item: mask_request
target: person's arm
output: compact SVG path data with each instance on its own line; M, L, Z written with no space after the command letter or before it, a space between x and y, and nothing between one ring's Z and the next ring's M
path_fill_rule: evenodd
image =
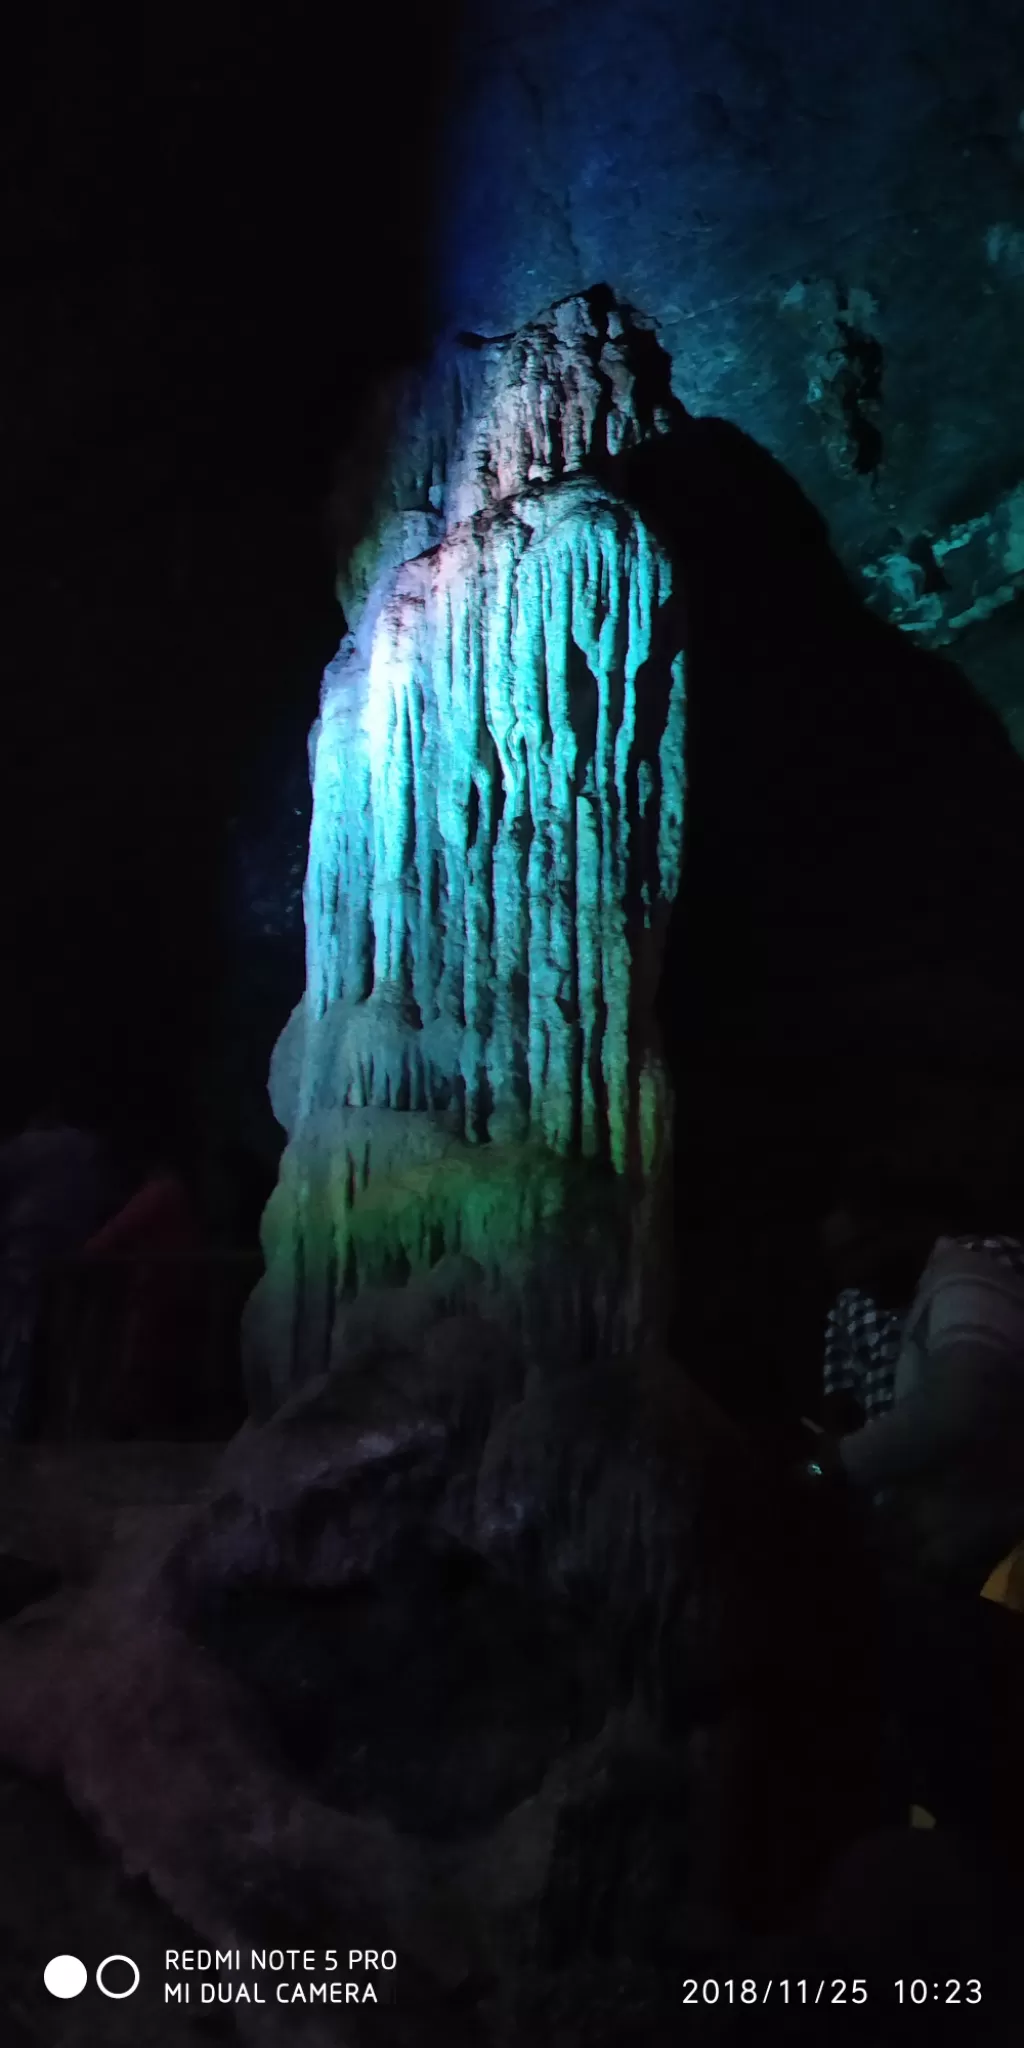
M906 1479L920 1477L949 1460L963 1441L974 1405L968 1391L977 1374L978 1354L970 1347L957 1347L944 1354L940 1370L937 1361L929 1361L929 1383L901 1400L883 1414L840 1440L839 1455L844 1471L853 1484L872 1490Z

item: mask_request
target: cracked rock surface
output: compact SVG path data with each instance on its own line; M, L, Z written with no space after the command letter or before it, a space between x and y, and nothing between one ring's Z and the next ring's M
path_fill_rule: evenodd
M506 332L598 276L653 318L673 362L673 390L692 412L720 414L761 440L823 508L846 560L880 554L894 517L910 538L978 515L1024 470L1024 393L1012 365L1021 314L1024 136L1013 0L987 0L969 15L908 0L808 15L794 0L767 9L744 0L666 8L651 0L548 7L485 0L465 23L451 101L437 299L441 331Z

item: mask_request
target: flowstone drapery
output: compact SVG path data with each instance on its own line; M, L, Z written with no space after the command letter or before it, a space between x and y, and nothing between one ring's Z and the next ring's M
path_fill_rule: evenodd
M651 1002L680 871L684 790L684 675L668 557L615 487L616 457L669 425L669 406L651 394L652 337L598 293L562 304L519 336L461 351L405 404L391 482L372 514L381 573L348 584L349 634L326 674L311 751L314 806L306 887L307 991L276 1049L270 1092L289 1141L263 1227L267 1274L248 1311L252 1396L262 1406L343 1359L355 1312L398 1283L420 1282L490 1297L499 1312L579 1354L635 1339L655 1314L652 1280L670 1120L667 1086L655 1043Z

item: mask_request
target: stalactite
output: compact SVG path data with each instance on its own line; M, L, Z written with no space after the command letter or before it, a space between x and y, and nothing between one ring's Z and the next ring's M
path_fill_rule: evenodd
M605 450L647 430L624 406L634 387L602 361L619 343L623 322L578 300L493 353L486 369L487 411L464 419L444 539L400 567L372 611L372 632L351 636L327 672L312 754L314 799L306 889L307 995L289 1040L288 1148L265 1230L269 1274L250 1323L274 1324L279 1346L302 1238L308 1313L283 1382L329 1353L334 1294L400 1262L415 1272L433 1247L469 1250L497 1275L513 1249L564 1213L566 1174L582 1161L624 1179L656 1171L659 1090L636 970L638 948L659 944L681 864L685 700L682 652L657 630L673 581L669 559L610 483L586 472L598 434ZM364 1189L353 1198L355 1138L367 1167Z
M593 482L576 480L478 516L430 554L402 569L394 599L380 615L367 672L346 665L329 675L318 746L307 904L310 1004L316 1016L338 1001L373 1006L378 990L392 990L424 1027L448 1019L461 1031L466 1136L485 1130L489 1108L522 1112L518 1122L562 1154L573 1150L586 1127L588 1150L623 1170L638 1082L629 1065L631 954L628 911L632 838L655 783L662 791L656 860L641 881L651 902L670 900L677 884L681 825L683 682L681 657L652 674L652 626L671 586L669 564L631 512ZM658 735L654 760L638 752L635 690L639 671L661 702L645 706L645 727ZM364 1066L367 1031L353 1011L349 1057L353 1075ZM608 1139L598 1133L594 1097L595 1067L604 1079ZM362 987L371 951L373 997Z

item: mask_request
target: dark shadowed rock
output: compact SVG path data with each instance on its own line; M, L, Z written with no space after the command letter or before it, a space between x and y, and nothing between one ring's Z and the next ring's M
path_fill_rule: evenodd
M359 2010L360 2038L388 2042L608 2044L668 2027L686 1968L746 1935L799 1925L804 1899L836 1845L853 1838L873 1809L873 1704L864 1619L844 1596L840 1537L779 1486L719 1415L661 1358L559 1378L520 1366L486 1324L439 1318L422 1340L319 1384L267 1425L242 1431L185 1524L132 1530L72 1608L30 1610L6 1627L0 1691L0 1749L23 1769L58 1778L116 1855L208 1943L393 1945L399 1956L394 2003ZM294 2008L285 2017L238 2016L239 2037L269 2044L345 2039Z
M57 1574L34 1562L8 1553L0 1553L0 1620L6 1620L24 1608L44 1598L55 1589L59 1582Z
M59 1789L6 1769L0 1772L0 2022L5 2048L222 2048L239 2040L231 2012L180 2006L168 2010L163 1995L167 1952L195 1946L194 1933L163 1905L144 1880L130 1878ZM128 1953L141 1972L137 1995L123 2001L104 1998L91 1983L78 2000L56 2001L43 1985L43 1968L54 1954L71 1954L85 1962L91 1976L107 1956ZM113 1990L130 1981L122 1966L104 1974Z

